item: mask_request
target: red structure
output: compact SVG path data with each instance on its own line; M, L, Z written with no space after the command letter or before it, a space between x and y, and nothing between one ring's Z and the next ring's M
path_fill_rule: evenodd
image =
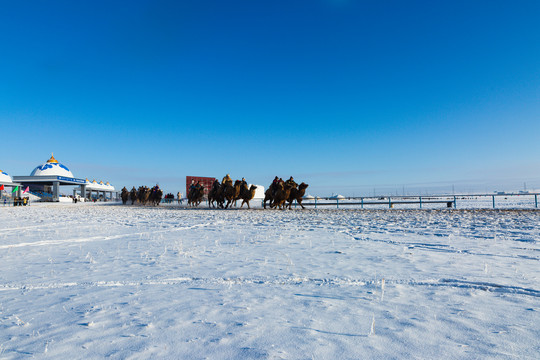
M193 179L195 183L200 182L200 184L204 186L204 195L207 196L212 186L215 179L216 178L210 177L187 176L186 177L186 197L189 193L189 189Z

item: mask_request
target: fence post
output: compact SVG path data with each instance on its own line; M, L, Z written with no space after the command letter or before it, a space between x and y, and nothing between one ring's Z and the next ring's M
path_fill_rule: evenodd
M315 210L317 207L317 197L315 197Z
M364 199L362 196L361 201L361 207L363 210L364 206Z
M495 197L493 194L492 199L493 205L493 209L495 209Z
M388 198L389 200L389 208L392 208L391 199L390 195Z
M457 205L456 196L454 196L454 208L457 208Z
M339 209L339 200L340 199L336 198L337 209Z
M297 206L297 202L295 198L294 202L295 206L294 205L295 209Z
M420 195L419 200L419 204L421 210L422 208L422 198Z
M538 208L538 200L537 196L539 195L535 194L535 208Z

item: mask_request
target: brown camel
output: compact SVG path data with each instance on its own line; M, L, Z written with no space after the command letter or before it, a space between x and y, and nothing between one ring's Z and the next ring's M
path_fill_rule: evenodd
M129 195L129 193L125 186L123 187L121 191L121 197L123 205L125 205L127 202Z
M233 187L227 184L224 187L223 192L224 198L228 201L224 208L227 208L232 205L232 203L238 199L240 194L241 186L242 182L240 180L236 180Z
M156 187L154 187L151 191L151 193L149 197L149 201L155 206L159 206L159 205L161 202L163 195L163 191L160 189Z
M288 199L290 195L292 189L292 185L285 183L287 184L280 184L277 190L273 199L273 203L270 208L277 207L283 210L285 209L285 203Z
M150 194L150 190L148 187L144 186L140 186L138 190L138 200L140 204L144 205L148 202Z
M132 206L137 199L137 191L135 187L133 187L130 192L130 196L131 204Z
M209 207L218 207L223 208L223 188L220 184L218 180L215 180L213 184L212 188L209 192L208 197ZM215 202L216 204L213 203Z
M299 185L298 189L296 188L292 188L291 191L290 195L288 199L288 208L291 209L292 201L296 200L298 204L303 208L301 209L305 209L305 208L302 204L304 194L305 196L305 191L306 189L309 185L303 182Z
M241 200L242 198L241 209L244 203L246 203L248 207L249 210L250 208L249 201L253 199L254 198L257 187L258 186L253 185L248 189L246 184L244 188L243 186L240 196Z
M200 185L199 185L189 191L188 198L188 205L195 207L197 206L202 202L204 194L204 186Z
M269 201L269 206L272 207L273 201L272 189L270 188L268 188L265 192L265 196L263 202L263 206L265 210L266 208L266 202Z

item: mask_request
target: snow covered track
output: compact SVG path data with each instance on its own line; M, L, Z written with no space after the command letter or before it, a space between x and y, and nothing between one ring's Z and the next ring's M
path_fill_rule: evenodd
M0 245L0 250L3 249L31 246L63 245L72 245L83 242L105 241L114 240L127 237L134 236L142 236L152 234L188 230L193 229L206 226L210 224L200 224L191 226L183 227L176 227L168 228L164 230L156 230L144 232L137 232L133 233L123 234L108 236L97 236L85 238L74 238L59 240L46 240L22 243L11 244L7 245Z
M263 359L332 358L439 358L442 353L448 358L535 358L540 350L540 211L375 210L229 211L82 205L0 209L0 358L160 358L259 358Z

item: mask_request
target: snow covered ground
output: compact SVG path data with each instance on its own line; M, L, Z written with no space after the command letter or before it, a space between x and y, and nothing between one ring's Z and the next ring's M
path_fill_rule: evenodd
M73 203L0 208L0 359L50 358L55 359L132 359L180 358L201 359L251 359L464 358L537 359L540 352L540 211L487 210L369 210L315 209L290 211L181 209L173 206L157 208Z

